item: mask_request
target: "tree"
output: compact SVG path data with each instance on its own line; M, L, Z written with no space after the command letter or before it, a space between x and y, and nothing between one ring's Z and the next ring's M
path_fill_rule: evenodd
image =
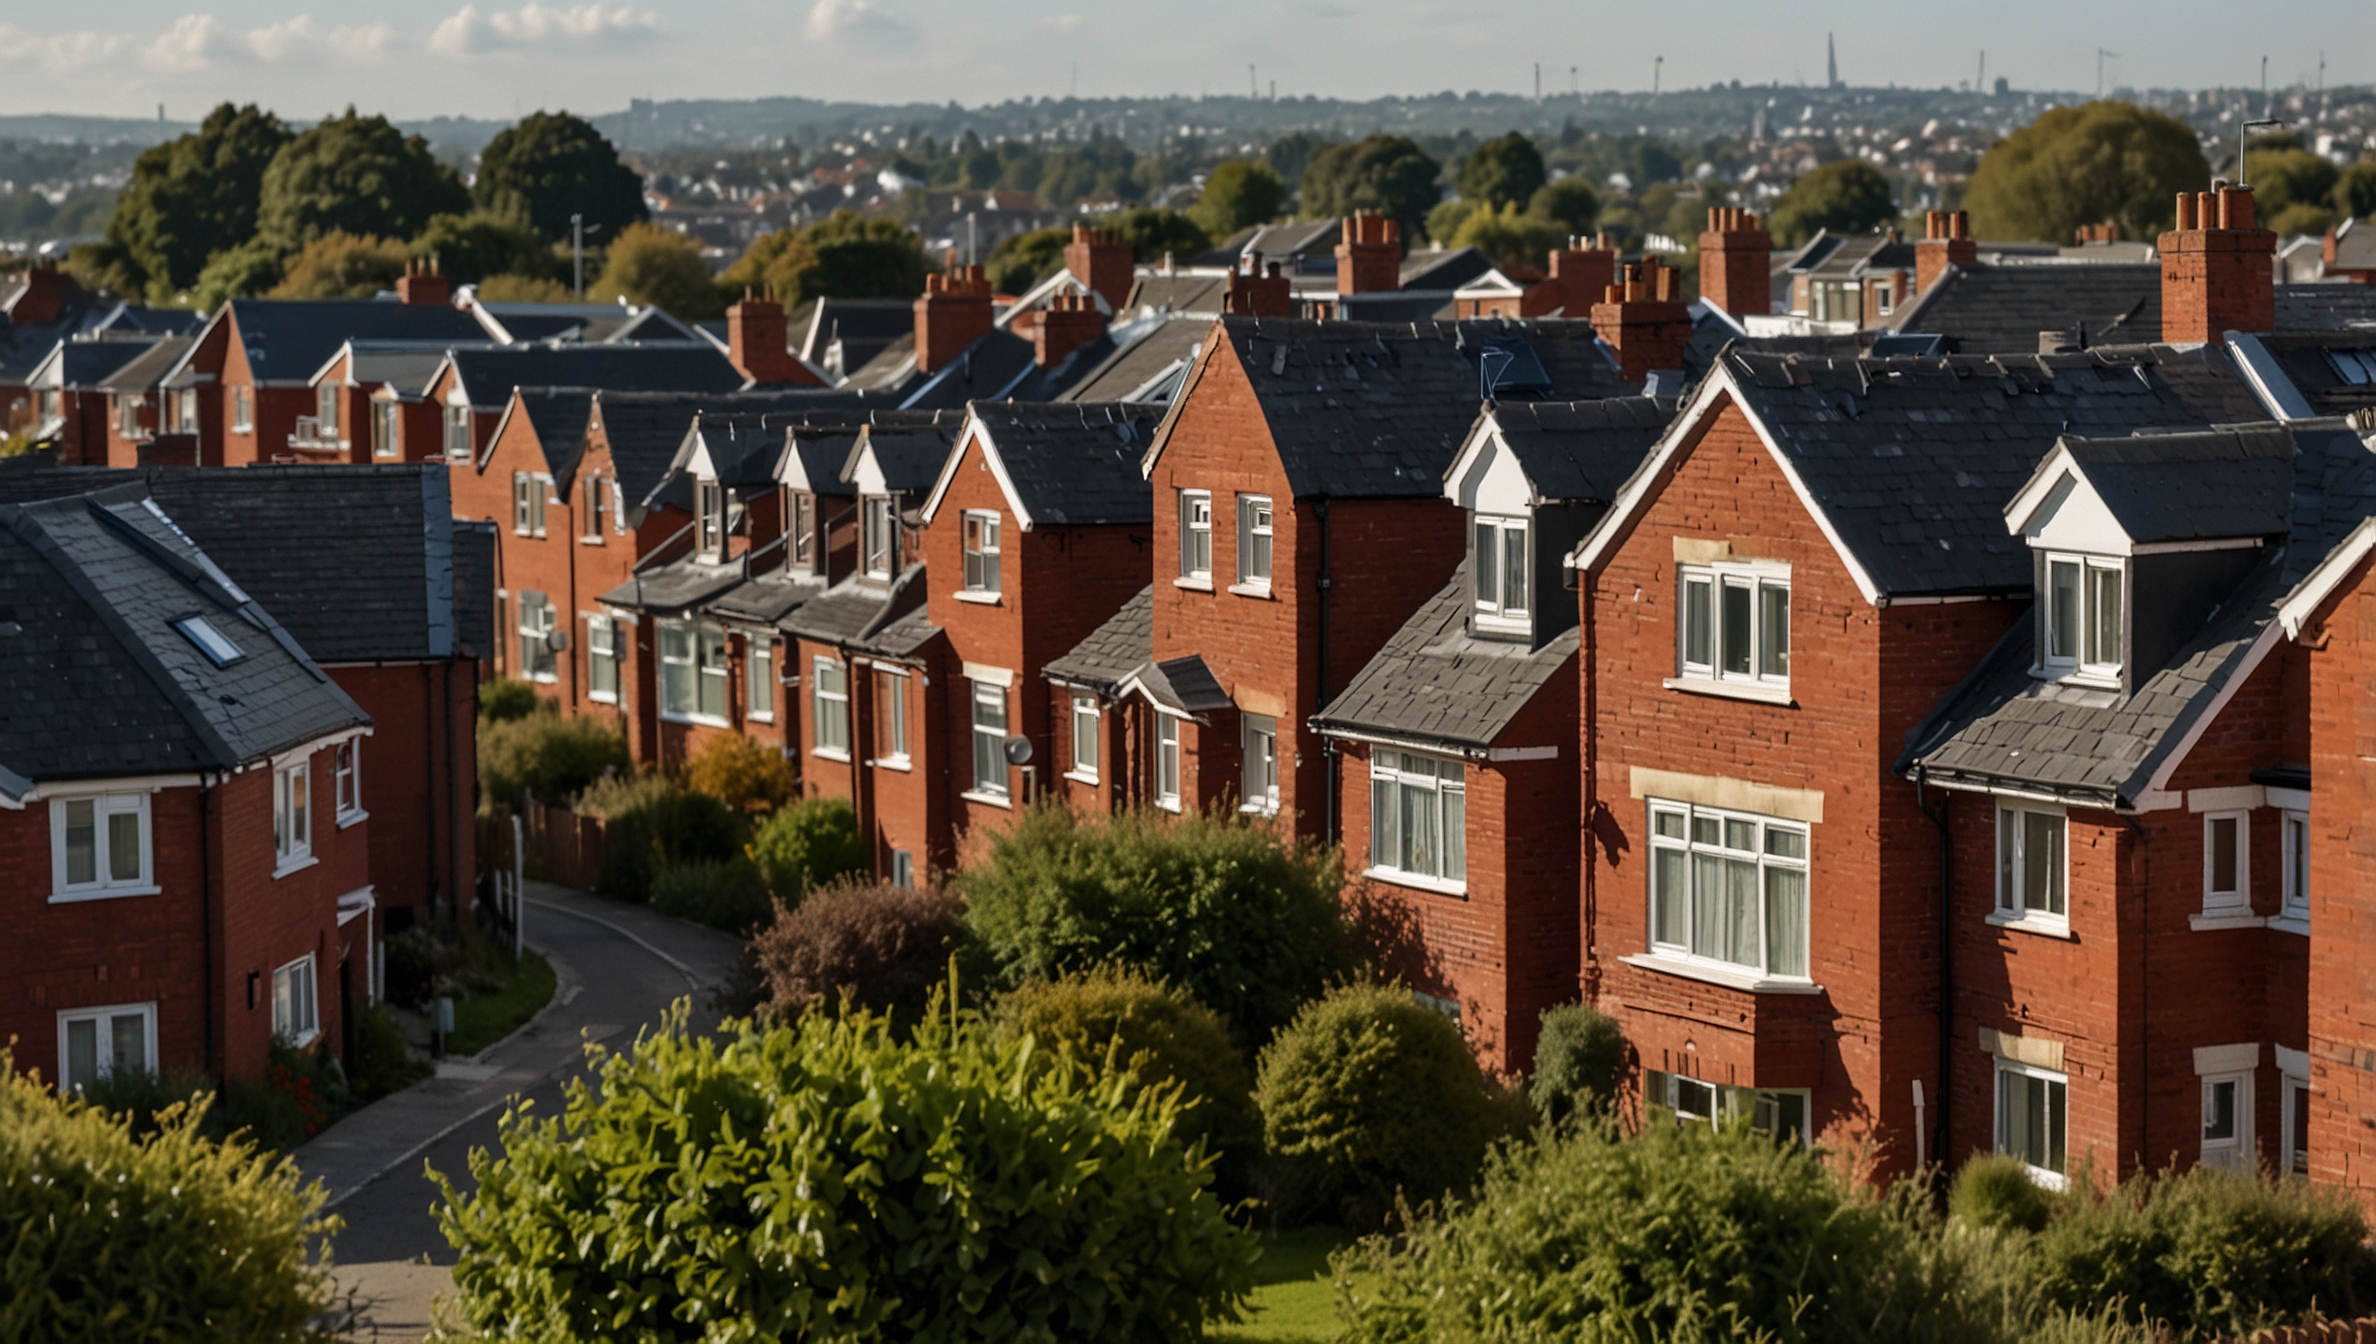
M598 1064L599 1088L573 1079L559 1118L513 1111L500 1122L501 1153L471 1153L475 1192L463 1194L441 1175L440 1227L460 1254L453 1273L463 1316L481 1333L581 1339L907 1340L921 1344L1029 1340L1195 1341L1208 1320L1234 1317L1250 1286L1256 1238L1229 1220L1177 1133L1177 1096L1062 1063L1023 1038L999 1036L978 1018L936 1005L911 1034L881 1016L819 1013L774 1031L735 1021L717 1036L692 1036L682 1014Z
M1549 183L1535 193L1527 207L1528 213L1542 219L1560 224L1572 235L1578 236L1590 233L1599 211L1598 196L1581 175L1572 175Z
M798 297L787 296L786 302L803 302L815 297L872 298L915 298L923 293L928 267L918 236L895 221L842 210L806 229L801 239L816 257L816 267L804 280Z
M1639 190L1655 184L1675 181L1682 175L1682 162L1674 152L1658 141L1644 139L1633 146L1629 162L1629 176L1635 189Z
M2365 158L2354 163L2342 171L2331 193L2331 199L2337 212L2350 217L2365 218L2376 214L2376 158Z
M488 277L477 284L476 294L481 301L492 303L559 303L571 301L572 295L570 288L558 280L546 276L505 274Z
M200 311L211 312L227 300L261 294L278 286L285 277L284 254L274 247L258 243L250 243L214 254L200 274L192 295L194 304Z
M1272 143L1265 152L1264 160L1284 183L1299 188L1308 165L1319 154L1332 146L1335 142L1306 131L1298 131L1289 134Z
M696 242L685 235L647 222L628 225L608 248L605 264L588 297L601 303L623 299L635 305L653 304L686 321L710 320L724 314L725 296L713 281Z
M1449 241L1452 247L1475 247L1503 270L1522 267L1544 270L1550 252L1566 245L1572 232L1564 223L1520 212L1514 203L1499 210L1479 209L1464 220Z
M1021 294L1038 281L1061 267L1064 250L1070 241L1070 230L1065 228L1051 228L1012 235L995 245L984 261L986 277L996 293Z
M1205 251L1212 246L1213 239L1187 215L1171 210L1139 208L1101 217L1093 221L1097 227L1113 232L1132 245L1134 260L1141 262L1157 261L1166 253L1181 257Z
M1442 167L1410 139L1378 133L1360 141L1332 146L1314 156L1302 178L1302 214L1313 219L1341 217L1364 211L1383 214L1400 221L1407 247L1423 236L1426 214L1442 196L1437 184Z
M406 136L380 115L360 116L350 107L343 116L328 118L283 145L262 174L256 240L288 255L332 231L407 239L421 232L435 214L462 214L470 209L468 195L453 169L435 159L424 137Z
M2127 238L2153 239L2173 224L2176 193L2207 189L2211 169L2190 127L2163 113L2111 100L2052 109L1987 151L1980 160L1967 187L1965 202L1978 236L2070 243L2078 227L2110 221L2119 224Z
M1195 206L1187 213L1212 239L1224 239L1246 228L1266 223L1278 215L1285 204L1286 184L1269 164L1252 160L1232 160L1218 165L1209 173Z
M2322 156L2297 148L2254 154L2247 161L2250 182L2256 198L2256 214L2262 226L2283 235L2298 233L2320 233L2337 219L2330 207L2341 174L2334 164Z
M627 226L648 220L641 176L622 162L614 145L589 123L571 114L539 111L498 133L482 152L471 195L481 209L523 223L553 244L571 239L571 215L580 214L591 236L615 240Z
M1799 246L1823 229L1838 233L1865 233L1898 217L1891 182L1876 168L1860 159L1845 159L1821 166L1799 178L1775 205L1768 218L1768 226L1778 246Z
M1464 199L1482 202L1497 211L1507 208L1524 209L1548 179L1542 157L1529 138L1521 133L1514 131L1478 145L1461 165L1458 183L1459 195Z
M334 231L310 242L286 263L283 281L267 293L277 299L370 298L393 286L404 273L409 257L403 243Z
M777 1018L789 1020L815 1009L831 1010L845 1001L867 1011L889 1013L903 1023L918 1020L935 986L945 981L960 931L958 902L948 891L929 887L902 887L852 874L780 907L773 923L754 937L752 951L768 992L767 1006Z
M442 214L432 218L408 248L413 256L434 259L440 272L455 284L476 284L493 275L540 276L557 282L565 270L563 261L534 229L483 210L464 215Z
M748 288L775 295L781 301L798 304L808 276L817 268L817 257L803 242L799 228L789 227L757 236L740 259L717 276L716 283L731 299L739 297Z
M265 169L292 135L277 118L253 105L238 108L226 102L210 112L198 130L142 152L107 224L107 236L144 283L151 300L160 302L193 288L211 256L247 242L254 235Z

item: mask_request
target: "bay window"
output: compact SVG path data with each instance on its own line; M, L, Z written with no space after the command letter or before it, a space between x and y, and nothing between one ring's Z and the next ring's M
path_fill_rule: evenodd
M2116 678L2122 667L2124 573L2120 561L2054 553L2046 558L2045 600L2040 603L2043 625L2041 669L2049 673L2096 678Z
M1997 857L1996 910L2007 919L2043 917L2051 921L2067 917L2067 817L2060 812L2039 808L2007 805L1997 808Z
M1710 962L1776 978L1805 979L1808 973L1809 905L1809 830L1804 824L1653 799L1650 805L1651 850L1649 872L1652 947L1661 954Z
M1789 578L1787 570L1772 565L1679 566L1680 610L1677 659L1681 678L1787 689L1789 674Z
M765 635L755 634L748 637L746 654L747 712L754 719L765 721L773 719L775 692L775 654L771 640Z
M1374 871L1453 884L1465 883L1465 765L1461 760L1376 748L1371 759L1372 803L1371 863Z
M660 644L662 711L664 717L723 723L728 719L728 675L724 631L709 626L663 625L660 631Z
M1475 609L1491 623L1495 620L1522 622L1530 612L1530 570L1527 519L1479 515L1474 522L1473 576Z

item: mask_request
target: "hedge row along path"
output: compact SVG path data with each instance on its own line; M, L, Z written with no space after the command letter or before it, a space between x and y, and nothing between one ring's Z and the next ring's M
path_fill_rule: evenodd
M436 1076L346 1118L294 1153L307 1175L322 1180L347 1228L333 1243L340 1292L353 1292L364 1311L350 1338L377 1341L416 1341L428 1333L432 1298L450 1292L453 1253L428 1213L435 1191L421 1176L425 1161L469 1189L466 1155L470 1147L496 1147L498 1118L512 1096L530 1097L542 1114L558 1114L566 1080L584 1073L584 1040L622 1049L679 998L693 996L697 1028L710 1027L709 991L724 979L740 945L726 935L633 906L533 880L528 885L528 942L549 959L559 977L552 1003L521 1030L470 1059L448 1059Z

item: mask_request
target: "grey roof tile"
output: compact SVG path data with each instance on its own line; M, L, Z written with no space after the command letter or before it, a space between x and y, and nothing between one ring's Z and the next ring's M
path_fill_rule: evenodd
M1066 654L1049 662L1043 669L1043 676L1050 681L1086 687L1110 697L1129 675L1152 658L1153 591L1150 585L1131 598L1122 608Z
M1043 403L977 402L967 408L988 436L1006 477L1020 497L1020 506L1035 524L1060 525L1140 524L1152 522L1152 489L1138 467L1164 409L1160 406L1123 403Z
M1473 638L1468 631L1469 577L1466 562L1388 641L1386 645L1311 722L1322 733L1377 734L1476 749L1489 747L1542 686L1579 651L1579 633L1571 628L1534 649L1524 643Z

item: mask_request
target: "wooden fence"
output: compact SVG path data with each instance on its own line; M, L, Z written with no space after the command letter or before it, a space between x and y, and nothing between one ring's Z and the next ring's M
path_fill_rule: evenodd
M2327 1322L2314 1325L2272 1328L2254 1333L2240 1344L2376 1344L2376 1316L2347 1322Z
M526 870L530 877L581 890L593 890L604 856L604 822L599 818L548 807L530 798L523 806L526 838Z

